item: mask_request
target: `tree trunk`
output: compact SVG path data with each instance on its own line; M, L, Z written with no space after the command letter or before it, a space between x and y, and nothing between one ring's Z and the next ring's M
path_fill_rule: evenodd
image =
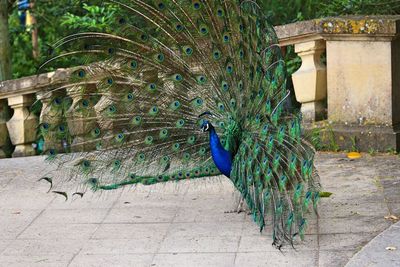
M0 81L11 79L11 53L9 36L8 21L8 0L0 0Z
M31 2L31 13L30 11L32 26L31 24L32 30L32 39L33 57L34 59L38 59L39 57L39 52L38 35L38 31L36 18L34 13L35 1L33 0Z

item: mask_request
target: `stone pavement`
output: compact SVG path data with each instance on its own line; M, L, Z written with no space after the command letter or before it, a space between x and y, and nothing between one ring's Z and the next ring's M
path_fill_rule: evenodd
M371 241L360 251L354 256L350 260L346 265L346 267L350 267L367 266L371 267L376 266L383 266L387 267L392 266L400 266L400 222L398 222L380 234Z
M36 182L45 164L42 157L17 158L0 160L0 266L247 266L344 266L363 246L380 233L391 226L392 222L384 218L388 214L400 215L400 159L396 156L375 156L363 155L362 159L350 161L342 154L320 153L317 158L317 165L325 191L333 192L332 197L323 199L319 207L319 218L311 219L305 242L296 246L296 250L286 246L281 252L273 248L269 230L260 234L258 228L247 214L227 214L223 212L233 208L237 195L229 181L222 177L152 186L142 186L98 194L88 194L82 199L75 199L65 202L62 196L46 193L49 184Z

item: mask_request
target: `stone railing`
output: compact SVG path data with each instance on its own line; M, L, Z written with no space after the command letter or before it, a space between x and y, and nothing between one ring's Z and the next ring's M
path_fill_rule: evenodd
M15 149L12 155L13 157L34 155L35 151L32 144L36 139L37 128L39 120L30 110L30 108L40 94L41 90L52 88L65 82L68 75L68 70L60 69L58 71L23 78L15 80L0 82L0 158L6 156L4 151L9 138Z
M296 99L302 104L301 108L306 128L318 127L323 128L329 127L329 132L334 134L334 138L340 148L349 149L356 145L360 150L375 150L400 149L399 125L400 121L400 50L399 29L400 17L391 17L353 17L331 18L301 22L275 27L282 47L294 44L295 52L302 58L302 66L292 76ZM4 157L3 149L9 137L15 148L12 157L31 155L35 153L32 144L36 139L38 120L28 109L36 99L40 97L41 91L62 84L70 71L61 69L54 72L10 81L0 82L0 157ZM326 52L326 64L321 64L321 55Z
M400 149L400 38L400 16L354 17L329 18L302 22L275 27L282 46L295 45L295 51L302 59L302 66L293 76L293 82L297 100L302 104L301 109L306 127L328 128L332 136L328 139L342 149L376 150L383 151ZM326 65L321 63L321 55L326 51ZM322 123L313 123L323 119Z

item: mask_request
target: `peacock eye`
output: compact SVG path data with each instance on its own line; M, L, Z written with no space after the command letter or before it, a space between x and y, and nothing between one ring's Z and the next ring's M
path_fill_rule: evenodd
M164 61L164 55L160 53L160 54L157 55L157 60L160 62Z
M89 101L85 99L85 100L82 101L83 108L84 107L88 107L89 105Z
M176 27L175 27L177 31L182 31L183 30L183 26L181 24L177 24Z
M147 41L148 39L148 35L146 34L141 34L140 38L141 38L142 41Z
M175 75L175 80L177 81L181 81L182 80L182 76L180 74L176 74L178 75Z
M54 99L54 102L56 105L60 105L62 102L61 98L58 97Z
M78 73L78 76L81 78L85 77L85 71L84 70L80 70Z
M186 48L186 54L188 54L188 55L192 53L193 52L192 48Z
M230 38L229 39L229 35L225 35L223 36L224 42L228 42Z
M163 3L159 3L158 6L159 9L161 10L165 9L165 4Z
M42 128L46 130L49 129L49 124L47 123L43 123L42 126Z
M131 61L130 65L132 69L136 69L138 65L137 62L138 61Z

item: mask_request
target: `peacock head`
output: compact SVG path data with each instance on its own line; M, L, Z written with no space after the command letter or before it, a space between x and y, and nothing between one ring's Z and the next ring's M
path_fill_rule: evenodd
M207 120L203 120L203 121L200 128L202 132L207 132L212 130L213 129L214 129L213 125ZM209 111L207 111L199 115L199 118L203 117L208 115L209 116L213 117L214 115Z
M203 132L207 132L214 128L213 125L209 122L210 121L204 120L201 126L201 131Z

